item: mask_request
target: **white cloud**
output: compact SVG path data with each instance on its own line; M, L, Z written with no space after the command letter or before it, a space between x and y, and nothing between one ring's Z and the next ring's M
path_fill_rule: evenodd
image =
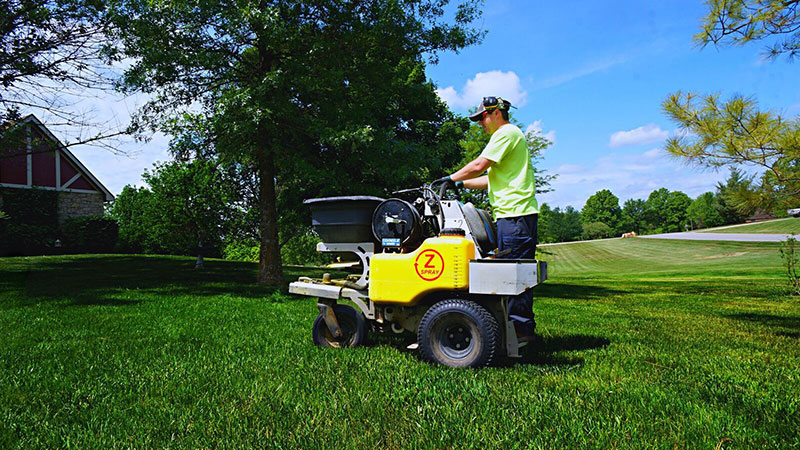
M543 125L541 120L537 120L526 127L525 132L526 135L533 132L533 133L542 135L546 139L555 145L556 139L556 130L551 130L545 133L543 130Z
M569 205L579 209L584 205L587 198L602 189L608 189L620 199L620 205L629 199L646 199L652 191L664 187L671 191L681 191L694 198L705 192L714 191L716 183L727 178L727 170L714 171L694 168L673 159L656 147L645 152L636 154L607 154L599 157L595 160L582 165L566 164L553 168L547 168L549 173L559 175L552 183L553 192L539 196L539 203L547 203L552 207L565 207Z
M610 147L617 147L629 145L634 145L647 144L661 141L667 138L669 134L666 130L662 130L657 124L652 123L627 131L618 131L612 134L609 143Z
M524 106L527 101L527 93L523 88L519 77L512 71L505 72L498 70L477 73L474 78L467 80L460 93L452 86L436 90L439 97L453 109L467 109L478 106L484 96L498 96L508 100L516 107Z

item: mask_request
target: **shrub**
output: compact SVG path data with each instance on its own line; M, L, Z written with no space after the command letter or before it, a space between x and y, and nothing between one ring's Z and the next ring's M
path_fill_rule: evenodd
M259 243L255 241L235 241L227 243L223 250L223 258L227 260L255 262L259 262Z
M0 235L0 255L25 255L42 254L51 250L57 236L58 198L58 192L38 189L12 189L0 189L0 200L7 220L0 220L0 225L3 229Z
M316 246L321 240L313 231L290 238L281 248L281 258L282 264L289 265L308 265L317 266L329 264L335 255L316 252ZM223 252L223 258L229 260L259 262L259 255L260 243L253 240L238 240L229 242L225 246Z
M71 253L108 253L114 251L118 236L118 223L112 218L100 216L89 216L77 218L69 219L61 226L62 245L65 251Z
M784 262L792 295L800 295L800 275L798 275L798 265L800 265L800 256L797 251L797 241L793 235L785 241L781 242L780 251L781 256Z
M311 231L290 238L281 248L281 258L283 264L296 265L308 265L321 266L329 263L334 259L334 254L316 252L316 246L321 240L317 234Z
M607 238L613 236L613 230L609 226L604 223L600 222L591 222L583 225L582 239L594 239Z

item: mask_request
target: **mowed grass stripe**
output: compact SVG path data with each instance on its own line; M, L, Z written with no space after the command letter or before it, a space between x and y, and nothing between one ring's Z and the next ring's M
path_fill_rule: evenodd
M800 218L783 218L737 226L733 227L717 229L699 230L700 232L713 233L745 233L768 234L800 234Z
M548 261L548 269L554 274L571 276L580 274L601 273L607 276L618 274L657 272L680 269L757 269L781 265L776 243L752 243L705 241L683 241L644 239L634 238L602 241L589 241L575 244L543 247L539 258Z
M551 280L535 289L535 309L541 343L526 348L523 359L480 370L452 370L423 363L405 347L413 336L376 336L368 347L338 351L313 347L309 329L317 312L314 300L255 285L256 265L210 260L206 271L194 271L191 258L116 256L0 259L0 315L0 336L0 448L478 448L714 448L722 438L734 439L727 448L798 448L800 421L800 304L787 295L776 244L684 242L629 239L545 247L551 262ZM321 273L292 269L287 278Z

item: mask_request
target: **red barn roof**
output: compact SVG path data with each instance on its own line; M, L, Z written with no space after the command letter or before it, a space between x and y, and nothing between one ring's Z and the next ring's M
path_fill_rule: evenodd
M95 192L103 194L105 201L112 201L115 197L34 115L29 115L20 122L26 126L25 143L11 148L0 148L0 187L23 188L34 188L61 191L90 193Z

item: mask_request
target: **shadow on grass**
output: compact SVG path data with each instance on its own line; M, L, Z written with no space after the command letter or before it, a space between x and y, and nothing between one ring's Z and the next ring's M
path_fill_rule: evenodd
M534 290L534 297L541 297L580 300L604 297L614 295L619 295L627 293L628 291L613 289L601 286L573 284L566 284L546 282L537 286Z
M584 361L580 356L564 354L561 352L569 352L591 350L603 348L610 344L610 340L599 336L581 335L567 335L563 336L547 336L529 344L521 349L521 358L501 358L494 366L499 368L523 365L533 365L545 367L568 366L582 366ZM417 340L411 333L393 336L377 334L372 334L367 346L375 348L384 347L391 348L401 353L412 354L419 358L419 351L406 348Z
M782 316L770 314L750 313L740 313L736 314L726 315L726 317L744 322L760 324L768 328L772 329L773 333L779 335L792 338L800 338L800 317L792 316Z
M207 260L205 269L199 270L194 269L194 259L175 257L153 257L137 255L92 255L82 256L33 258L29 260L11 260L9 265L0 265L0 279L15 277L17 286L23 290L17 304L36 304L49 301L58 302L70 298L68 305L100 305L115 306L138 304L140 300L119 298L121 294L129 298L132 292L141 291L142 296L178 296L209 297L227 295L251 299L268 298L277 292L286 294L287 286L275 287L256 284L258 266L253 263L213 260ZM320 276L319 270L291 268L283 271L287 282L303 275Z
M564 335L562 336L546 336L530 343L520 351L522 357L518 359L505 358L508 366L523 365L552 366L583 366L584 359L576 355L566 355L561 352L570 352L600 349L610 345L610 340L603 337L588 335Z

